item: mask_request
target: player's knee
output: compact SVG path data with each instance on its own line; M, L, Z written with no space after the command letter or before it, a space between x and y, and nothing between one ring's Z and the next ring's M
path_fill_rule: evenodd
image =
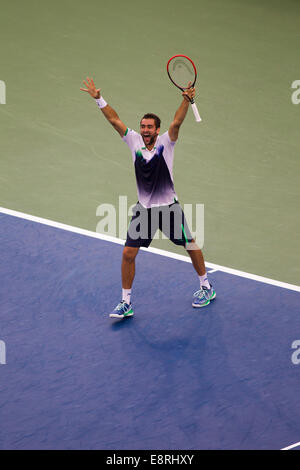
M193 238L191 241L186 243L185 245L185 249L188 251L196 250L200 250L199 246L197 244Z
M126 247L125 245L123 252L123 261L124 261L128 263L132 263L135 259L136 256L138 252L138 248L132 247Z

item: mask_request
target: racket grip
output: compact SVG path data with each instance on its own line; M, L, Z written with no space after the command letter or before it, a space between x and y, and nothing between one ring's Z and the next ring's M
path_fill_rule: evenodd
M195 102L193 102L192 104L191 102L191 106L195 117L195 119L197 122L201 122L202 120L199 114L198 109Z

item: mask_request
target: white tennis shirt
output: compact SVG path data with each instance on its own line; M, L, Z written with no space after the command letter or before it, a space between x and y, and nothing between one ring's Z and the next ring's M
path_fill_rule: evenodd
M176 143L171 141L168 132L158 136L153 149L150 152L146 147L142 137L140 134L131 129L127 129L126 133L122 139L128 146L131 152L135 169L138 197L139 202L146 208L157 206L169 205L178 199L174 189L173 174L174 147Z

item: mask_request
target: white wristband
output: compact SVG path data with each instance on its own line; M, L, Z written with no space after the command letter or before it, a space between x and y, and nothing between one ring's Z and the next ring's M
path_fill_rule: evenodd
M100 109L105 107L107 106L107 102L103 99L103 97L98 98L100 99L95 99L95 100L97 104L97 105Z

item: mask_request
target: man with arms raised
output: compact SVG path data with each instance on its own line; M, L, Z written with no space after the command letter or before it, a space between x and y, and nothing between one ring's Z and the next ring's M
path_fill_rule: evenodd
M96 88L93 79L88 78L83 82L87 88L79 88L83 91L88 92L95 101L106 118L120 135L131 151L135 170L138 194L138 202L133 211L133 215L128 230L122 258L122 300L111 313L109 317L122 318L134 315L131 299L131 291L135 273L135 259L140 247L149 247L155 233L158 228L164 232L173 243L183 246L187 250L200 281L200 289L194 293L192 305L196 307L206 306L217 296L207 277L204 260L202 252L193 239L187 226L185 218L174 189L173 172L174 147L178 137L180 127L184 120L188 110L190 101L195 95L195 88L190 88L182 93L183 99L167 132L160 136L160 118L154 114L148 113L143 116L140 122L140 134L130 129L122 122L114 109L100 96L100 89Z

